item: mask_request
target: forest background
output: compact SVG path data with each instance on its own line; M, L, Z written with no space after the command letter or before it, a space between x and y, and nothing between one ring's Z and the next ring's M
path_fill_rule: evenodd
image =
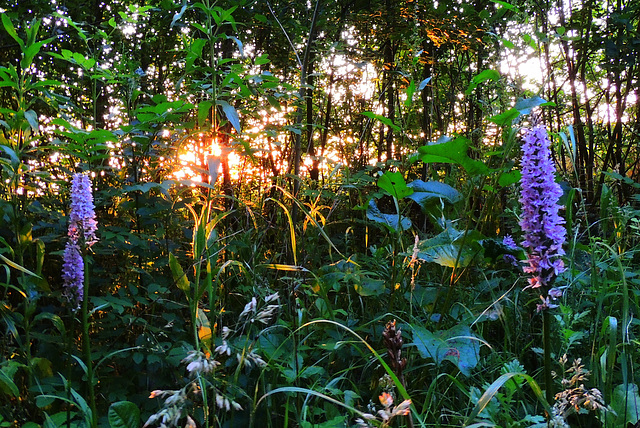
M638 274L640 158L640 3L632 1L500 0L453 1L393 0L127 1L24 0L0 4L0 279L1 286L0 426L38 427L241 426L299 427L390 426L633 426L640 418L638 324L640 281ZM544 311L522 268L530 255L522 243L520 195L522 129L544 124L549 135L567 236L563 271L554 281L562 296ZM83 300L62 275L70 233L72 186L81 177L91 178L98 241L82 243Z

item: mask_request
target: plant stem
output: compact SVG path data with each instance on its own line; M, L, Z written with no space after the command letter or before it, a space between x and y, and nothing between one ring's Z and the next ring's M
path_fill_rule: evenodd
M83 298L81 311L82 313L82 335L84 360L87 370L87 380L88 386L89 402L92 414L91 427L93 428L97 428L97 412L93 377L94 379L89 332L88 306L89 296L89 270L87 257L84 255L84 268L85 272Z
M553 403L554 391L551 370L551 350L550 330L551 316L548 308L543 311L543 336L544 358L544 373L546 394L546 398L549 404Z

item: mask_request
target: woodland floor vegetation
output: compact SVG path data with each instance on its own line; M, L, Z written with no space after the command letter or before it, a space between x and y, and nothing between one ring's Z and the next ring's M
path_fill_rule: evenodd
M640 422L640 349L637 337L640 309L640 62L640 3L633 1L400 1L272 0L26 1L0 2L0 427L190 427L633 427Z

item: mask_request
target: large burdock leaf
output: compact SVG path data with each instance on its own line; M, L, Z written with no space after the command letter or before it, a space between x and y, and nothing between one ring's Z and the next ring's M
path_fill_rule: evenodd
M448 330L432 332L422 327L413 327L413 336L414 344L422 357L432 359L438 365L447 360L455 364L463 375L469 376L472 370L478 363L480 344L481 340L472 332L468 326L462 325L457 325Z
M398 231L398 229L405 230L409 229L412 225L411 220L406 217L396 214L385 214L381 212L377 206L375 201L371 198L367 211L367 218L371 220L384 225L391 229L391 230Z
M611 401L611 406L617 415L612 426L617 426L622 427L626 426L630 423L635 425L640 419L640 400L639 389L636 384L627 384L629 385L620 384L613 390L613 398ZM613 419L612 415L608 412L610 418Z
M437 144L432 144L419 147L417 158L426 163L451 163L460 165L471 175L487 174L491 171L482 161L471 159L467 154L470 141L464 137L456 137L458 138Z
M477 245L477 236L468 235L463 246L463 237L464 233L456 230L449 224L446 229L438 235L430 239L425 240L418 242L418 247L419 251L417 255L419 259L449 267L464 267L471 264L475 256L482 248L473 248Z
M416 180L406 185L413 190L413 193L406 197L413 200L417 203L424 209L425 209L434 202L441 200L453 204L460 200L462 196L456 189L444 183L436 181L431 181L425 182L421 180Z
M408 187L401 173L399 172L395 172L387 171L380 177L377 184L381 188L387 192L392 196L399 200L410 195L415 191Z

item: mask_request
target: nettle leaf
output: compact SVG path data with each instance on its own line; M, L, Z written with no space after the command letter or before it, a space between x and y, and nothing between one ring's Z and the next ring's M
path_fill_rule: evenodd
M422 358L431 359L438 365L447 360L456 365L462 374L466 376L471 376L471 371L477 364L479 360L480 340L471 330L469 326L463 325L457 325L448 330L432 332L422 327L413 326L413 340L416 347Z
M451 204L455 203L462 199L462 195L454 188L444 183L436 181L431 181L425 182L421 180L416 180L406 185L413 190L413 193L407 196L410 199L416 202L424 209L431 205L435 202L441 200L445 201Z
M470 142L466 137L458 137L457 138L441 143L422 146L418 148L418 154L416 158L426 163L451 163L460 165L471 175L487 174L491 171L483 162L470 158L467 153Z
M412 226L411 220L403 216L396 214L385 214L380 211L376 204L372 198L369 203L367 211L367 218L380 224L382 224L394 231L399 231L398 228L399 226L403 231L408 229Z
M134 403L127 401L118 401L110 405L108 412L108 420L111 428L139 428L140 424L140 411Z
M380 177L377 183L379 187L387 192L392 196L399 200L412 194L414 190L408 187L401 173L399 172L395 172L387 171Z

